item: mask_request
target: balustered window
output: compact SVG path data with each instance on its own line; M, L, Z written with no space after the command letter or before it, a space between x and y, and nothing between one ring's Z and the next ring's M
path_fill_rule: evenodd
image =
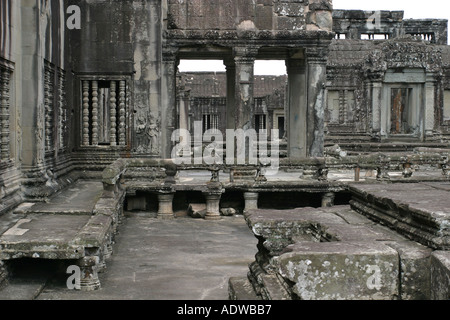
M259 133L263 130L267 130L267 116L264 114L258 114L260 115L255 115L255 130Z
M83 80L81 84L82 86L82 146L127 146L127 80Z
M1 65L0 66L0 161L6 161L11 158L10 149L10 82L11 78L12 70Z
M55 123L55 104L56 100L55 93L55 69L53 65L47 62L45 63L44 84L44 98L45 136L45 151L48 152L54 151L55 143L54 139Z
M63 151L66 147L67 117L66 94L66 76L64 70L45 60L44 85L44 115L45 137L45 149L46 153L52 153L57 150Z

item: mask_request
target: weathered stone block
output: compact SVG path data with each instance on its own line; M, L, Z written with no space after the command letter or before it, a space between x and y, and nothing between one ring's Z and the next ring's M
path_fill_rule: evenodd
M432 250L415 242L409 241L397 241L393 242L386 242L386 245L394 249L398 252L400 259L400 280L401 300L426 300L430 299L430 284L431 256Z
M432 254L431 261L431 300L450 300L450 252L446 251L437 251Z
M294 283L292 291L302 300L389 300L398 298L398 267L399 261L397 252L391 248L381 243L308 243L304 242L287 247L288 252L278 257L275 262L278 266L278 272L285 278Z
M237 214L235 213L237 213L235 209L231 208L222 208L220 211L223 216L233 216Z
M193 218L201 218L201 219L205 218L206 214L206 204L190 204L188 210L188 215L192 217Z
M257 6L256 9L256 20L255 24L258 29L261 30L272 30L273 28L273 11L272 7L266 6Z
M259 300L259 298L256 294L251 283L246 277L240 278L230 278L229 283L229 300L239 300L248 301Z

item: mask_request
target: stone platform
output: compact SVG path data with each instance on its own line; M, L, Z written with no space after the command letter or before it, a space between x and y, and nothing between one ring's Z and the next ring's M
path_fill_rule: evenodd
M256 260L250 267L248 277L230 279L230 299L244 300L249 297L252 288L255 296L266 300L286 300L290 299L313 300L405 300L448 299L449 274L448 259L450 255L448 251L436 251L415 241L410 240L387 227L381 225L359 214L348 206L338 206L330 208L303 208L292 210L251 210L246 213L246 220L259 242ZM434 285L439 282L439 286Z
M73 260L75 264L78 264L86 277L81 279L82 289L89 290L97 289L100 285L97 273L105 265L105 261L111 254L111 247L119 218L120 209L123 201L123 197L112 198L108 199L108 194L104 193L102 182L80 180L64 190L56 194L45 203L25 203L19 206L14 212L2 217L2 223L0 223L0 257L2 274L6 277L7 271L5 262L22 258L58 260Z

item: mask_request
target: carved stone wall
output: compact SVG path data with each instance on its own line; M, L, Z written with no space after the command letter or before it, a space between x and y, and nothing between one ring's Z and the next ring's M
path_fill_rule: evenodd
M331 1L325 0L313 0L309 1L301 0L281 0L269 1L261 0L257 1L239 0L213 1L203 0L193 0L189 1L169 1L168 14L169 23L168 25L170 29L202 30L250 30L254 29L263 30L316 30L320 29L331 30L331 15L330 11L332 7Z

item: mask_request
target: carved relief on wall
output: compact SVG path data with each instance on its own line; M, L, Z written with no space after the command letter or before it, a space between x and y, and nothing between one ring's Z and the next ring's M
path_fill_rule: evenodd
M135 145L135 149L138 154L160 155L160 120L149 112L146 113L142 112L136 116L135 133L135 138L136 136Z

